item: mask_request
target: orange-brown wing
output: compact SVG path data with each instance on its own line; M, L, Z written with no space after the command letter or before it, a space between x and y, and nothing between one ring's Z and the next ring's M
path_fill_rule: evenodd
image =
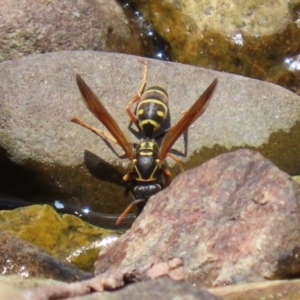
M165 135L162 141L159 154L158 155L160 159L165 159L169 151L174 144L177 140L198 117L204 112L207 107L210 98L215 88L217 83L217 79L215 79L198 99L191 107L183 116L176 125L170 128Z
M126 139L123 133L111 115L92 91L80 76L79 74L76 74L76 81L80 91L83 97L83 99L87 107L94 115L107 129L116 140L122 148L129 159L134 159L135 155L132 144Z

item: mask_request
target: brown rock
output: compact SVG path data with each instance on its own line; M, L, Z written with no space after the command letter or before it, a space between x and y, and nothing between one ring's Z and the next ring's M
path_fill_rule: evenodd
M130 25L120 5L115 1L91 0L77 0L72 2L65 0L34 1L30 0L21 1L15 0L2 0L0 6L0 16L1 20L0 35L0 61L17 58L34 53L41 53L68 50L92 50L118 52L140 55L153 56L153 51L151 43L142 33L141 29L136 26Z
M258 153L248 150L241 150L222 155L178 176L169 188L152 197L129 231L124 234L107 252L101 254L96 264L96 274L122 266L148 264L156 264L171 257L180 257L184 262L185 278L191 282L207 286L215 286L245 282L261 281L266 279L287 278L300 273L300 264L293 254L300 241L300 212L299 208L300 198L299 185L272 163ZM293 268L279 268L279 264L290 252L289 261Z
M8 234L0 232L0 264L1 274L6 275L15 274L27 277L31 276L39 277L50 278L68 282L82 280L91 277L91 274L76 269L70 265L53 258L48 254L34 245L16 238L15 238Z

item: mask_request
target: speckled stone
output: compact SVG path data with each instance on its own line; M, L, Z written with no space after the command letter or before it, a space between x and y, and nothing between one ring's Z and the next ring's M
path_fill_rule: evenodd
M299 255L300 229L300 186L285 173L281 171L271 162L263 157L259 153L244 149L221 155L196 168L179 175L170 186L150 199L141 214L133 224L132 228L123 235L108 251L101 253L95 265L97 274L119 267L130 265L154 264L172 257L182 258L187 281L210 287L238 283L262 281L267 279L288 278L300 273Z

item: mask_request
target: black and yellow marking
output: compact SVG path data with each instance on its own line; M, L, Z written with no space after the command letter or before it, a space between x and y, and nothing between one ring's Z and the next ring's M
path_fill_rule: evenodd
M147 89L142 95L136 110L137 112L137 117L139 121L139 125L145 134L146 137L152 137L159 129L165 120L168 113L168 95L166 91L162 87L158 86L154 86Z
M158 146L154 139L146 139L139 144L136 149L137 156L134 162L134 166L135 180L142 182L149 182L156 181L159 172L161 167L157 159L157 155L159 150Z
M178 159L173 157L169 152L177 140L186 130L205 110L217 84L216 78L196 101L185 113L176 125L168 128L163 132L164 136L160 142L159 148L157 142L160 136L154 132L163 129L163 123L168 116L168 94L163 88L156 86L150 88L143 92L146 86L148 65L146 60L144 60L144 73L142 82L137 93L129 102L125 108L132 122L140 128L144 133L144 138L133 148L134 144L129 142L118 125L116 121L93 92L78 74L76 76L76 81L85 104L94 115L106 128L108 132L101 130L89 125L75 117L70 120L90 130L103 138L121 146L124 151L127 158L131 161L133 170L124 175L123 180L126 182L132 182L129 187L134 197L133 201L120 216L116 224L119 224L131 209L135 205L143 204L152 196L170 184L172 180L171 174L164 163L167 156L172 158L178 163L182 162ZM137 103L136 115L130 108L133 103ZM138 207L140 213L142 207Z

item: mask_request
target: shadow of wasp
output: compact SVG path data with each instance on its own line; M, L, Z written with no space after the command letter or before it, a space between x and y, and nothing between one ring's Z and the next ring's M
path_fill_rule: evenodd
M76 76L76 81L83 98L83 100L87 107L102 124L106 127L109 132L103 131L93 127L74 117L70 120L90 130L105 139L121 146L124 151L126 156L131 162L132 170L123 177L124 181L130 183L132 187L133 201L124 211L117 220L116 224L120 224L124 218L134 206L138 206L138 212L140 212L149 198L170 184L172 180L172 176L165 163L166 156L168 156L175 160L182 167L181 160L170 153L171 148L177 140L198 117L200 117L205 110L217 84L217 79L214 80L190 108L190 109L184 112L182 117L177 124L166 130L159 146L158 139L157 134L165 120L168 113L168 95L165 89L158 86L149 87L145 90L147 80L148 68L148 63L144 61L144 68L143 79L137 94L130 100L126 107L126 111L132 121L143 135L138 144L130 143L126 138L114 119L97 97L78 74ZM131 106L137 102L135 113L131 110Z

